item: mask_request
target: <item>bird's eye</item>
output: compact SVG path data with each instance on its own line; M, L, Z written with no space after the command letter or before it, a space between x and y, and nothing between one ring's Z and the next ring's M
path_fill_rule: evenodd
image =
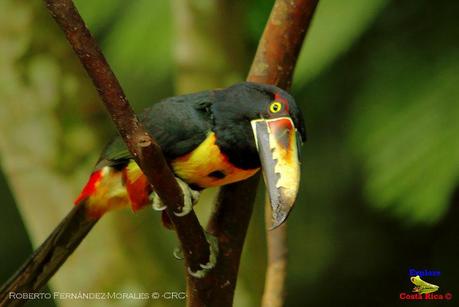
M282 104L279 102L275 101L271 103L269 109L271 113L278 113L282 108Z

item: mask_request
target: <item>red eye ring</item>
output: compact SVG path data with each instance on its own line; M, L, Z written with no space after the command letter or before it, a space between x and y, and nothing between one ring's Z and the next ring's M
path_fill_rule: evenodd
M276 101L281 102L287 113L289 112L289 107L288 100L282 96L278 91L274 96L274 101Z

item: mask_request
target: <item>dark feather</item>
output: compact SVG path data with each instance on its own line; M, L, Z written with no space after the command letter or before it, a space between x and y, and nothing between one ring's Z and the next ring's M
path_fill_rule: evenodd
M164 155L169 161L185 154L191 151L199 145L206 137L208 133L212 128L212 116L210 111L210 107L214 100L215 91L208 91L199 93L173 97L161 101L151 107L144 110L139 116L140 120L148 131L156 140L162 149ZM120 137L116 137L108 144L103 152L99 161L95 167L98 168L108 165L113 166L126 164L132 157L124 143Z
M290 109L289 113L299 133L305 140L305 131L301 111L296 105L293 98L286 92L274 86L247 82L243 82L224 89L202 92L169 98L161 101L151 107L144 110L140 115L140 119L147 129L158 142L167 160L171 161L192 151L201 144L211 130L216 133L216 143L222 152L234 166L244 169L254 169L260 167L260 162L257 151L250 122L254 119L269 118L273 115L268 112L268 106L279 93L289 104ZM99 168L106 165L121 167L132 157L121 139L118 137L111 141L104 151L96 167Z

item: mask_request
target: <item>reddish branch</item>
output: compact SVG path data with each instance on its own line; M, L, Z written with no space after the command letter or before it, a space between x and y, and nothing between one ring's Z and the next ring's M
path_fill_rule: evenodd
M280 307L284 305L287 273L288 255L288 248L287 241L288 237L287 230L287 223L286 223L271 231L267 230L267 247L268 251L267 260L267 267L265 281L265 285L262 300L262 307ZM268 226L272 220L272 216L270 212L270 205L268 200L265 205L265 220Z
M139 121L128 102L118 81L83 21L71 0L45 0L48 9L65 34L69 42L92 80L121 136L128 147L134 158L165 205L172 221L182 246L186 264L194 271L200 269L199 264L206 264L209 260L209 247L203 230L194 212L182 217L175 216L173 212L180 212L183 205L183 195L157 143L147 132Z
M318 0L277 0L265 29L249 74L250 81L274 84L288 90L290 87L295 66L303 41L312 19ZM268 262L265 281L265 286L262 303L262 307L280 307L284 305L285 293L285 285L287 273L287 258L288 254L287 237L287 222L280 227L267 233ZM266 214L266 222L271 224L271 214ZM270 210L270 206L265 206L265 210Z
M203 230L194 212L182 217L178 217L172 213L180 211L183 204L183 195L156 142L146 131L138 120L127 100L121 87L92 36L82 20L71 0L45 0L48 9L65 34L69 42L91 78L115 124L133 156L166 206L171 220L174 225L181 244L186 264L191 270L196 271L200 269L200 264L209 263L209 247ZM9 292L28 293L39 291L67 259L94 226L98 219L92 218L86 214L86 204L83 203L74 208L56 228L48 238L0 290L0 306L13 306L25 304L26 300L15 300L9 298Z
M202 280L188 279L188 286L198 291L190 298L190 306L232 306L233 299L237 278L241 254L252 211L258 183L260 176L255 176L246 181L225 186L221 190L217 203L217 207L208 225L208 231L218 238L220 251L216 267ZM273 84L288 90L290 86L295 65L307 30L311 21L318 0L277 0L274 6L260 42L247 80L254 82ZM274 237L268 240L269 267L281 258L286 264L286 233L277 234L286 231L284 226L267 234ZM271 275L267 276L267 282L272 284L277 280L283 284L285 280L285 268L283 269L283 277L279 279ZM277 246L285 248L285 250L277 251ZM271 244L276 241L280 244Z
M257 50L248 78L249 81L272 84L288 90L291 84L293 73L300 50L317 4L319 0L277 0L275 3Z

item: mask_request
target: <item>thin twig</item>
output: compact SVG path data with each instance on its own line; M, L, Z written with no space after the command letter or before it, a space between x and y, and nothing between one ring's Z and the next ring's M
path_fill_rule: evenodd
M260 56L256 58L252 66L251 75L254 81L272 83L289 90L291 84L294 67L303 41L313 16L318 0L298 0L293 2L285 0L277 0L269 21L265 29L262 40L265 44L260 44L257 52ZM267 232L268 261L262 305L264 307L279 307L284 305L288 249L287 242L287 222L280 227ZM271 215L267 211L265 215L267 226L271 221ZM265 210L269 211L270 206L266 205ZM290 61L294 61L289 65L285 63Z
M318 0L277 0L275 3L258 48L257 53L249 74L251 81L273 84L288 90L290 87L295 66L303 41L312 19ZM267 238L268 260L262 304L263 307L280 307L284 305L285 295L285 285L287 274L288 251L287 240L287 222L279 228L267 232ZM266 212L266 224L271 225L271 214ZM265 204L265 210L270 210L270 206Z
M287 273L288 253L288 248L287 241L288 237L287 232L287 222L275 229L267 232L267 248L268 252L267 259L267 265L264 290L261 307L280 307L284 305ZM272 220L271 207L269 201L268 194L265 197L265 217L266 225L270 225Z
M71 0L45 0L47 7L51 14L65 34L69 42L92 80L121 136L128 147L134 158L163 202L167 207L167 211L179 238L184 254L186 265L195 271L200 269L200 265L209 262L209 247L203 230L194 212L182 217L177 217L173 212L180 212L183 205L183 195L157 143L148 133L139 121L132 109L117 79L113 73L96 43Z

